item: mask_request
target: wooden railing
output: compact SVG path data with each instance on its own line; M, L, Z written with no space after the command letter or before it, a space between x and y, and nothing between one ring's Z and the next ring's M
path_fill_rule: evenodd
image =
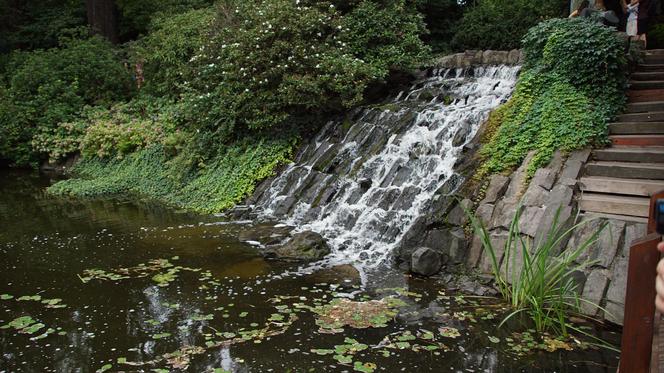
M664 363L660 364L661 356L664 351L659 348L660 336L660 329L664 324L659 323L660 316L656 312L654 308L656 268L660 258L660 254L657 249L657 244L662 240L662 236L656 233L656 223L654 217L655 201L664 197L664 191L651 197L647 236L633 242L630 249L626 290L620 366L619 371L623 373L651 373L664 371Z

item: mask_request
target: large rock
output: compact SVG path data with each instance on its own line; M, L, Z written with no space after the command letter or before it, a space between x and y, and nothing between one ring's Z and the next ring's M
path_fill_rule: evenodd
M608 282L608 278L606 270L600 270L598 269L591 272L586 281L583 289L582 298L586 301L581 303L581 309L585 315L595 316L600 310L599 306L605 293Z
M309 261L322 259L326 255L330 253L330 249L322 236L317 233L309 231L294 234L290 241L283 245L273 250L273 254L280 259Z
M499 198L503 196L509 186L510 178L499 174L496 174L491 177L485 196L482 203L495 203Z
M413 252L411 260L411 272L425 276L430 276L436 274L440 269L442 264L441 255L434 250L426 247L421 247Z
M626 258L619 258L614 262L611 274L612 278L606 295L606 319L614 323L621 325L623 324L624 312L624 300L626 292L628 261Z
M519 225L520 233L530 236L531 238L535 238L537 234L539 228L544 215L545 209L540 207L529 206L525 208L521 216L520 215Z
M361 276L359 271L352 265L347 264L345 265L339 265L317 271L311 276L317 283L343 283L357 285L361 285Z
M491 243L496 259L496 263L499 269L500 268L505 252L505 245L509 237L509 233L504 231L500 232L492 232L490 236ZM492 273L494 269L493 264L493 259L490 253L486 249L480 257L479 269L483 272L488 273Z
M460 226L465 224L467 220L467 211L471 210L473 205L472 201L468 199L464 199L448 214L447 218L447 222L453 225Z

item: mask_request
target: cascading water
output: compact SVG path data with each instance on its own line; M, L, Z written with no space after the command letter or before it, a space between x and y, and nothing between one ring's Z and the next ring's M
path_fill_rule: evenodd
M514 87L519 67L481 67L483 68L432 71L431 76L415 83L408 92L402 92L388 104L356 110L345 121L329 123L315 138L300 151L294 163L257 193L255 206L263 217L279 219L301 231L312 230L324 236L333 250L326 262L333 264L352 263L364 270L371 270L386 262L394 248L419 216L426 210L435 194L454 174L454 166L464 146L473 139L479 127L491 111L510 96Z

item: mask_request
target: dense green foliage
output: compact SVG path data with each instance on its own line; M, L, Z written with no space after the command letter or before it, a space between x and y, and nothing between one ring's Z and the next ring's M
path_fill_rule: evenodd
M152 21L149 34L132 45L130 54L133 62L142 64L145 81L144 92L157 96L177 98L181 92L181 86L184 76L191 76L193 72L193 66L190 62L191 57L203 47L215 14L212 7L189 11L181 14L156 18Z
M343 12L327 1L254 0L238 2L221 7L212 34L202 51L191 58L196 70L187 85L186 106L192 110L188 120L199 131L208 135L198 137L200 151L214 150L214 143L225 142L237 135L260 130L278 131L312 125L323 115L356 105L362 101L365 89L371 84L385 79L391 70L412 67L415 62L426 56L427 49L417 36L424 30L421 18L413 6L402 0L383 2L361 1Z
M88 108L77 117L59 121L45 136L36 136L32 146L54 159L73 152L81 152L82 160L74 171L79 177L53 186L51 192L72 195L102 195L127 192L149 195L175 205L205 212L218 211L229 207L252 190L257 181L271 175L276 166L288 160L299 133L316 129L327 115L341 111L363 102L366 89L371 85L382 84L393 71L411 68L428 56L428 49L419 37L426 30L415 3L402 0L344 2L338 7L334 2L275 0L235 1L228 0L212 8L196 9L177 15L153 17L147 35L129 46L129 58L137 81L145 79L137 95L129 102Z
M0 110L3 114L0 118L0 158L8 159L19 166L39 160L38 149L33 149L32 142L34 136L50 133L56 129L59 123L69 122L75 119L85 105L105 105L128 96L131 91L130 76L110 44L97 36L87 37L78 35L74 37L61 37L59 48L14 53L7 66L9 82L0 92L4 99L0 103Z
M595 22L578 19L572 20L561 19L544 22L530 30L523 42L526 63L514 94L510 101L492 114L489 124L490 131L486 136L487 143L482 150L482 155L486 160L477 176L513 169L519 165L530 151L535 151L535 156L527 167L531 175L539 168L547 164L555 150L570 151L584 147L602 145L607 139L607 122L621 110L624 104L624 90L626 85L627 63L624 40L612 30Z
M453 43L457 49L489 49L506 50L519 48L522 37L527 33L528 29L547 19L564 16L569 6L569 1L565 0L477 0L464 14L456 30Z

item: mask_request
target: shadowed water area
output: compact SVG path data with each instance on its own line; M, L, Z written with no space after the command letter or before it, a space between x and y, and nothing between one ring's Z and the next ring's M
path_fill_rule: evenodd
M296 272L298 265L264 260L256 247L240 242L239 234L252 227L252 222L228 222L224 218L184 214L152 203L122 199L83 201L51 197L43 191L54 180L26 172L0 171L0 372L73 372L116 371L261 372L358 371L413 372L417 371L456 372L615 372L617 353L571 343L574 351L543 352L526 332L527 326L496 328L505 311L496 299L459 296L430 280L422 280L391 272L385 284L373 283L370 291L363 290L356 275L350 269L283 276L284 271ZM620 335L609 330L591 329L587 330L615 343Z

